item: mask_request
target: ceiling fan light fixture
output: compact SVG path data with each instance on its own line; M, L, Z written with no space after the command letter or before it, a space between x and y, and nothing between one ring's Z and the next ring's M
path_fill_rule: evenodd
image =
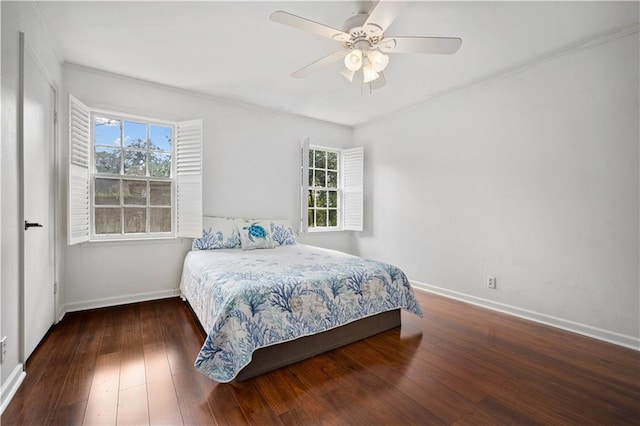
M373 50L368 52L367 56L371 64L376 72L380 72L384 70L387 66L389 62L389 57L377 50Z
M359 70L362 66L362 53L359 49L355 49L345 56L344 63L346 68L351 71L355 71Z
M353 78L355 74L355 71L354 71L346 68L341 71L341 75L342 75L351 82L353 81Z
M378 0L373 7L367 4L367 12L360 11L346 21L343 31L284 11L273 12L269 17L272 21L310 32L332 40L340 42L342 48L306 66L291 74L294 78L304 77L330 63L342 59L346 68L341 73L347 80L367 83L371 91L382 87L387 83L383 72L391 61L385 53L438 54L455 54L462 44L462 39L455 37L397 36L385 38L384 34L389 27L406 5L407 1L389 0ZM371 1L364 2L360 1L363 10L365 3L375 3ZM362 70L363 80L360 80L359 70Z
M371 64L367 64L362 68L363 70L363 74L364 78L362 82L367 83L371 82L375 80L379 77L379 75Z

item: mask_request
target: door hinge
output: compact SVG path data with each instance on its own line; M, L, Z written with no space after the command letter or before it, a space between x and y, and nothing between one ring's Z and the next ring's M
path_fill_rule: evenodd
M54 124L57 124L57 115L58 117L57 111L54 111L53 114L53 120Z
M58 285L57 282L54 282L54 295L57 294L57 289Z

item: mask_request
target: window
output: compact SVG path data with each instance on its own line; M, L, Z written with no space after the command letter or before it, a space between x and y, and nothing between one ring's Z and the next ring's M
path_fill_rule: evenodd
M93 136L92 199L94 217L92 231L94 237L135 235L158 236L173 236L173 169L172 154L174 125L166 123L156 123L119 117L110 114L94 113L92 117Z
M339 181L339 152L334 150L314 148L309 148L309 156L308 179L309 183L308 198L308 228L339 228L340 224L338 213L339 209L338 183Z
M70 95L69 122L70 152L69 159L69 244L92 240L135 239L162 238L179 236L193 237L201 234L202 196L201 163L202 120L173 123L127 116L121 114L90 109Z
M344 150L317 146L310 146L306 140L303 145L302 188L302 201L301 230L311 232L345 230L362 230L363 174L363 148L345 149Z

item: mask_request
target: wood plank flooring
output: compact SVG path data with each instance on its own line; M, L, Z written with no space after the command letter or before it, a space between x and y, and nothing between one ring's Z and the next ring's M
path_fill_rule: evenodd
M431 294L416 291L426 316L422 319L403 312L403 326L242 383L219 384L196 372L192 366L204 338L189 308L177 298L67 314L61 323L54 327L27 363L27 377L1 418L1 424L120 424L208 425L213 424L448 424L463 425L486 424L640 424L640 353Z

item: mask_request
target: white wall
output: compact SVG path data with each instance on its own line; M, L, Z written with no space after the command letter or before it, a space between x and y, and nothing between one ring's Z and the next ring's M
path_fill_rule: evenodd
M59 61L49 42L50 38L43 28L32 4L24 2L10 2L2 1L0 5L2 9L1 17L2 45L2 99L1 136L2 140L1 169L2 180L1 185L2 194L1 201L1 259L2 264L1 279L2 336L7 336L7 357L2 367L3 400L6 396L4 391L10 391L12 384L7 382L8 378L14 380L16 369L20 367L20 338L19 329L20 319L19 248L20 224L23 219L20 215L19 204L18 124L19 80L19 31L25 32L25 40L55 84L59 85L61 80L61 69ZM61 272L57 270L58 278Z
M317 143L338 147L350 146L353 130L342 126L207 97L72 65L64 65L63 72L66 90L89 105L149 117L171 120L204 118L204 213L210 215L264 218L288 218L295 226L299 216L299 148L302 140L308 136ZM124 244L96 243L69 247L66 251L65 298L69 311L103 304L113 304L129 300L174 294L178 286L184 257L190 247L191 239L179 242L128 243ZM352 233L332 233L300 237L302 242L352 252Z
M405 270L409 277L437 291L631 346L640 347L639 272L639 98L638 32L618 39L575 50L507 76L459 92L354 131L354 143L366 146L365 232L356 237L359 254L391 262ZM486 275L497 276L498 290L488 290L485 283Z
M0 310L2 306L2 292L1 290L3 286L2 269L2 256L0 255ZM4 139L2 132L3 127L2 122L3 121L1 116L2 112L2 96L0 96L0 138L1 136L3 141ZM0 197L0 241L2 241L2 202ZM1 32L2 24L1 26L2 18L2 8L0 5L0 50L2 45L2 30ZM2 375L2 366L0 363L0 386L4 383L4 379ZM2 56L0 53L0 83L2 80ZM2 324L2 320L1 309L0 311L0 333L4 332L3 331ZM2 174L0 171L0 195L2 192ZM2 146L0 143L0 166L2 163ZM0 245L0 254L1 254L2 249Z

